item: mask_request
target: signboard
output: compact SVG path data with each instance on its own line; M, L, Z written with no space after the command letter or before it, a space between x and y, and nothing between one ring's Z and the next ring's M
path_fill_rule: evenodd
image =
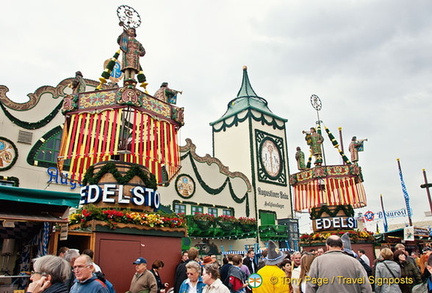
M358 227L356 218L352 217L330 217L328 218L321 218L314 220L313 221L313 230L317 232L318 231L332 230L339 229L354 229Z
M136 186L130 190L130 193L125 189L124 185L112 184L104 184L102 187L98 185L89 185L81 188L80 194L81 196L80 204L92 204L103 203L112 205L115 204L119 204L124 206L128 206L130 205L136 208L146 206L158 209L160 205L160 195L158 191L142 186Z
M376 220L382 220L384 217L384 215L382 211L379 211L375 213L369 210L370 211L365 212L363 216L365 221L368 222ZM408 217L408 214L406 208L402 208L397 210L386 211L386 219L391 218L404 217Z
M429 230L426 228L415 227L413 228L414 230L414 236L421 237L429 237Z
M404 227L404 240L407 241L414 241L414 227L412 226L408 226L410 227Z

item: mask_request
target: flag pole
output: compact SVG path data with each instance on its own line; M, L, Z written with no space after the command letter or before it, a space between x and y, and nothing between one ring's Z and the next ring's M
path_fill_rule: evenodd
M384 207L382 193L380 196L381 207L383 214L383 220L384 218L383 224L384 228L384 232L388 232L388 226L386 214Z
M400 179L401 181L402 191L404 196L407 212L409 222L409 226L412 226L411 211L409 197L409 195L404 182L402 172L400 163L400 159L398 157L397 161L399 170Z

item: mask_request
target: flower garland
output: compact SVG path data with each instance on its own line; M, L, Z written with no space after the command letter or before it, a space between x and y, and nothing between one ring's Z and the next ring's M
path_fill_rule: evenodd
M340 230L342 231L322 232L314 232L309 234L307 233L301 235L300 237L300 241L303 242L307 242L309 243L313 241L321 242L325 241L328 237L332 235L336 235L341 236L347 232L348 232L349 238L353 241L369 241L374 240L373 234L374 233L369 231L355 230Z
M176 214L170 214L159 212L138 212L125 209L104 209L91 205L87 205L87 206L77 210L76 212L69 215L69 225L78 224L84 226L88 222L92 220L97 220L107 222L111 228L114 228L118 223L133 224L151 227L158 227L181 228L186 227L186 223L184 218Z

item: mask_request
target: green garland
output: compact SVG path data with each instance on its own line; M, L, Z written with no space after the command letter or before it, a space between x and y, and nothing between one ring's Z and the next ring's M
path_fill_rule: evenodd
M261 113L261 116L257 117L253 116L252 109L248 109L248 113L243 118L239 118L237 113L231 123L227 123L225 119L219 129L216 129L213 124L213 131L215 132L226 131L227 128L231 128L233 126L238 126L239 123L243 122L248 118L250 117L257 122L261 122L262 125L272 126L274 130L275 129L279 129L280 130L285 129L285 123L281 126L278 125L275 118L272 119L272 121L267 121L264 113Z
M312 208L310 214L310 219L316 219L321 218L323 213L327 213L330 217L335 217L341 211L343 211L346 216L351 217L355 215L354 210L352 206L350 205L337 205L336 208L331 210L328 206L324 206Z
M126 173L123 177L118 170L116 164L112 162L108 162L94 175L94 166L91 166L85 173L83 181L83 185L88 185L98 184L101 179L105 174L109 173L113 175L113 176L120 185L124 185L128 183L133 177L137 176L143 181L145 186L152 189L156 190L157 188L156 178L154 174L144 172L141 166L134 164L132 166Z
M228 183L228 185L229 191L232 199L237 203L242 203L246 201L246 216L248 217L250 213L249 200L248 193L246 192L244 196L240 198L235 193L232 187L231 179L227 176L226 180L224 182L220 187L216 188L212 188L206 184L206 183L202 178L198 171L198 169L190 152L187 152L185 155L181 156L181 160L185 159L189 156L192 168L199 184L207 193L214 195L221 193L225 188Z
M37 122L26 122L19 119L15 117L10 113L8 111L3 104L4 103L0 103L0 106L8 119L13 123L22 128L32 130L41 128L45 126L53 120L54 118L58 113L62 107L63 103L63 101L62 100L50 114L49 114L43 119Z

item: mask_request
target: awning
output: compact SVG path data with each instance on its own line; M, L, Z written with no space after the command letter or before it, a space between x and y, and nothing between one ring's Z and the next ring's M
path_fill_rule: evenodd
M48 214L42 215L44 214L37 215L39 214L26 214L11 212L0 212L0 220L19 221L28 222L26 221L35 222L42 222L63 223L68 223L68 218L60 218L53 215Z
M68 212L70 207L78 207L80 198L80 194L76 193L71 193L33 189L5 186L0 186L0 220L6 220L20 222L41 222L64 223L68 223Z
M29 203L35 203L40 204L62 206L73 207L77 208L79 204L80 197L80 193L72 193L53 191L34 189L6 186L0 186L0 200ZM0 210L3 210L1 206Z

